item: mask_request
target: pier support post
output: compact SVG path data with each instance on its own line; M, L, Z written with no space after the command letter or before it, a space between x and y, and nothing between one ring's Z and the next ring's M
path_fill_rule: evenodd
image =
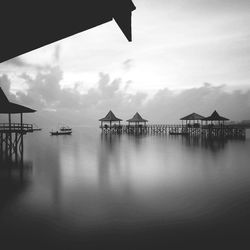
M9 146L8 144L9 148L9 155L11 159L12 151L12 140L11 125L11 115L9 112L8 116L9 120Z
M21 140L20 149L21 157L21 161L23 161L23 113L20 114L21 128L21 136L20 134L21 138L20 137Z
M17 164L18 158L18 134L16 131L15 136L15 145L14 149L15 155L15 160Z

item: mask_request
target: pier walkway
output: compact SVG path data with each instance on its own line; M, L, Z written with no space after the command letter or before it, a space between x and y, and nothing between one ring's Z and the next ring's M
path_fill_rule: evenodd
M215 137L238 138L245 138L246 134L246 128L242 125L222 125L218 126L214 125L207 125L199 126L195 125L167 124L150 124L146 125L114 125L110 126L106 125L100 127L103 133L107 134L108 133L115 133L124 134L122 133L131 134L165 134L176 135L195 136Z

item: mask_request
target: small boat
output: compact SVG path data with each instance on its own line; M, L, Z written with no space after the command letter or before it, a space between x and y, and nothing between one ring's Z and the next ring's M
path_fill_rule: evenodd
M70 132L71 131L72 133L72 128L71 128L67 126L64 126L60 128L60 131L64 131L67 132L65 131Z
M68 127L69 126L63 126L65 127L61 127L59 130L55 131L51 131L50 134L53 135L71 135L72 133L72 128Z

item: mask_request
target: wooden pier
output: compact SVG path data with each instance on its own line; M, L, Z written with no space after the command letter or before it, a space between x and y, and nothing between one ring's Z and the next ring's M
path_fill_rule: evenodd
M19 155L22 159L23 151L23 136L28 133L31 133L39 129L35 128L33 124L13 123L1 123L0 126L0 158L3 159L3 158L8 159L12 159L13 155L16 160L17 160Z
M191 114L181 118L182 124L147 124L148 120L142 118L138 111L131 119L127 120L128 124L121 124L122 119L118 118L110 111L104 118L100 119L101 123L100 127L103 134L113 133L118 134L124 134L122 133L138 135L142 134L161 135L169 134L170 135L193 136L201 136L205 138L230 138L245 139L246 135L246 129L250 127L241 123L235 124L224 123L229 121L229 119L219 115L216 109L210 116L206 117L200 115L196 113Z
M23 123L23 115L26 113L33 113L37 111L15 103L10 102L0 87L0 114L8 115L8 123L0 123L0 160L12 160L13 156L17 162L20 157L22 161L23 153L23 136L28 133L31 133L39 129L32 124L27 124ZM20 123L12 123L12 115L20 115Z
M206 125L200 126L194 125L168 124L150 124L146 125L140 125L136 126L128 125L117 125L107 126L109 125L100 126L102 133L107 134L107 133L122 134L126 133L127 134L132 134L136 135L143 134L159 135L166 134L172 135L193 136L200 136L214 138L212 137L235 138L245 138L246 134L246 129L244 126L234 125L230 125L216 126Z

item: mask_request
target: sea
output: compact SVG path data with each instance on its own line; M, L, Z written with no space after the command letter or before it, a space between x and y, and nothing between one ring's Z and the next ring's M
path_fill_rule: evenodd
M73 135L51 136L48 128L24 136L23 164L0 163L0 249L135 249L225 249L242 249L250 244L250 134L248 130L245 140L239 139L223 140L173 135L153 135L103 134L97 127L73 127Z

